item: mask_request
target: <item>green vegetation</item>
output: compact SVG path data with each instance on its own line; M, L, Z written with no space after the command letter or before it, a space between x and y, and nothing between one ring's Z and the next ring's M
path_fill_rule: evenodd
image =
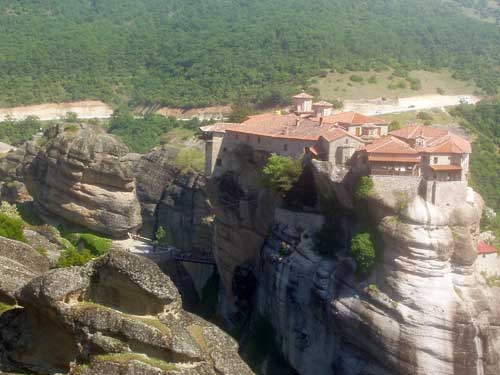
M361 233L352 238L351 246L349 254L353 257L356 262L357 266L356 274L359 278L363 278L368 276L372 270L375 265L376 259L376 252L374 243L372 240L370 233Z
M453 95L471 95L478 91L477 86L470 80L464 81L453 77L453 73L448 70L433 71L413 70L408 70L405 77L396 76L393 69L389 69L377 72L374 68L368 71L342 72L337 71L329 73L326 77L317 79L317 82L313 83L312 87L318 90L322 98L329 101L334 99L349 100L371 99L383 97L383 98L390 99L420 95L436 94L439 87L446 89L446 94ZM350 76L354 74L361 77L369 84L353 84L349 87L346 83L351 83ZM398 81L402 81L403 88L397 88Z
M455 108L451 113L459 118L461 126L471 131L475 138L473 145L473 153L471 159L471 171L470 182L474 189L478 191L486 201L487 205L496 210L500 210L500 141L500 99L483 100L475 106L463 105Z
M390 121L396 121L402 126L413 123L421 123L425 122L418 117L419 114L424 113L427 115L423 115L432 118L431 124L435 124L446 125L452 127L457 127L456 119L447 112L440 109L433 109L426 111L411 111L398 113L388 114L377 116L386 119Z
M358 75L351 75L350 78L351 81L355 82L360 83L364 81L363 77L362 77Z
M57 267L62 268L74 266L82 266L86 264L91 260L107 253L111 249L112 243L111 239L94 234L74 232L66 228L62 228L61 233L66 241L65 244L66 249L61 252L61 255L58 260Z
M288 98L289 94L306 85L311 77L324 75L328 70L353 71L381 70L385 66L432 70L448 67L454 71L457 78L473 78L488 93L494 93L499 87L500 31L497 26L467 17L456 4L431 0L372 0L359 3L348 0L311 0L306 4L301 0L225 1L146 0L92 1L69 0L18 1L0 0L0 65L3 73L0 79L0 105L8 105L96 98L115 103L146 104L158 103L180 107L202 106L235 101L242 91L250 102L269 105Z
M498 251L500 257L500 214L492 215L485 210L481 221L481 231L491 231L496 240L490 241L490 245L494 246Z
M119 137L129 148L133 152L142 153L146 153L154 147L173 140L168 137L176 134L170 132L177 129L183 129L194 134L203 123L196 119L188 121L181 121L171 117L166 117L156 114L151 114L147 115L143 118L135 118L134 113L123 107L115 111L109 125L108 132ZM185 131L184 135L188 135Z
M282 156L275 154L271 154L267 163L263 170L265 184L269 187L276 190L285 196L290 191L300 178L303 170L302 162L300 160L296 160L290 157Z
M20 218L11 216L4 213L0 213L0 236L19 241L26 242L26 238L25 238L23 233L24 227L24 222Z
M0 316L4 313L15 308L16 308L16 306L10 305L0 302Z
M39 121L37 117L28 117L27 119L19 121L13 120L7 120L0 123L0 141L4 142L11 145L16 146L21 144L29 140L45 126Z
M155 235L155 243L158 245L163 246L168 244L168 234L166 230L163 226L160 226L156 232Z
M179 152L174 160L173 159L173 164L180 168L183 173L198 172L202 172L204 169L205 161L205 157L204 153L200 150L195 148L182 148Z
M374 185L373 179L369 176L363 176L359 181L355 191L355 198L358 202L359 201L369 198L373 193Z
M431 125L433 121L433 116L426 112L418 112L417 115L417 119L422 120L424 123L424 125Z

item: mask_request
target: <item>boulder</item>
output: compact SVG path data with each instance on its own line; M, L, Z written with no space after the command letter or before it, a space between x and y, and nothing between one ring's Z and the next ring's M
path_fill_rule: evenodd
M128 149L122 142L104 132L101 128L94 126L73 124L56 126L49 129L43 138L44 142L35 159L25 167L25 178L28 189L35 200L36 206L41 213L55 215L75 224L83 226L95 231L116 237L123 237L129 232L135 232L142 224L139 201L137 197L135 179L127 157Z
M91 262L87 266L54 270L33 280L17 293L19 304L25 308L3 314L0 320L0 357L7 369L25 369L38 373L103 374L146 374L235 375L253 374L239 357L235 341L214 326L183 310L179 293L169 278L150 260L127 252L113 250L106 255Z
M49 262L47 258L41 255L30 246L24 243L0 237L0 302L11 304L16 304L15 293L26 285L32 279L49 270Z

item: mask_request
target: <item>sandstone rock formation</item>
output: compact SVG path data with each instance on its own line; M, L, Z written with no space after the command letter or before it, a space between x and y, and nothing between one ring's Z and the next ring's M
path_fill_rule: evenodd
M23 243L16 241L0 237L0 303L12 305L16 303L15 294L31 280L49 269L49 261L37 252L31 247Z
M238 277L235 269L257 264L253 271L258 280L258 290L254 298L259 314L269 319L277 333L277 342L287 361L301 374L375 375L384 374L492 375L500 372L500 289L475 270L477 241L483 202L477 194L453 205L435 206L419 196L421 189L420 181L386 181L381 185L375 184L375 195L363 205L373 213L372 229L377 230L384 239L383 252L375 271L368 280L360 281L355 277L356 264L348 254L348 239L359 230L359 223L352 221L352 213L342 216L346 209L353 206L348 202L337 214L340 240L330 256L318 255L313 233L320 227L315 220L303 213L278 214L270 205L255 198L251 213L269 209L275 215L254 216L264 228L258 230L245 224L248 217L242 209L252 185L237 174L229 183L224 178L213 181L218 187L213 199L216 215L215 249L226 294L237 297ZM340 200L353 189L346 182L346 177L332 171L317 169L315 175L319 195L326 199ZM241 240L243 232L248 234L244 238L259 238L259 241Z
M71 124L52 127L46 132L45 137L37 142L40 148L34 160L25 167L25 179L29 190L40 210L57 216L71 222L108 235L118 237L124 236L127 232L137 230L141 225L140 207L136 192L135 180L126 157L129 150L125 145L99 128L88 125Z
M238 356L236 343L216 327L182 310L180 296L170 280L150 260L120 251L111 251L109 254L92 262L86 266L52 271L33 280L16 294L23 309L11 310L0 317L0 358L6 370L28 370L37 373L62 373L96 375L140 374L238 375L253 374Z

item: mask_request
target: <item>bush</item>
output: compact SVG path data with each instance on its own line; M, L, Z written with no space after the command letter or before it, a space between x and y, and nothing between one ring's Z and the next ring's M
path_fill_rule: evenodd
M370 76L367 81L368 83L373 84L377 84L378 80L376 76L374 75L375 76Z
M407 80L410 84L410 88L415 91L417 91L421 89L422 87L421 82L419 79L413 78L408 77Z
M430 113L423 112L419 112L416 117L424 122L425 125L429 125L432 123L433 119L432 115L428 114Z
M361 233L352 238L351 246L349 254L356 261L357 267L356 273L358 277L367 277L370 273L375 265L376 257L376 253L374 244L369 233Z
M22 219L20 214L16 206L12 205L5 201L2 201L0 205L0 213L4 214L12 218Z
M24 236L23 232L24 226L24 222L20 219L16 217L8 216L10 215L4 213L0 213L0 236L19 241L26 242L26 238Z
M78 251L75 247L70 247L62 252L58 260L57 265L58 268L64 268L74 266L82 266L88 263L93 257L89 249L85 249Z
M392 83L387 87L392 90L401 89L405 89L406 87L407 86L405 81L401 80Z
M368 198L372 195L374 186L373 179L369 176L363 176L359 181L355 193L355 200L360 201Z
M41 255L47 257L48 253L47 249L46 248L42 246L38 246L35 250Z
M445 95L445 90L439 87L436 89L436 90L438 94L443 95Z
M109 251L112 245L112 240L108 238L98 236L93 234L88 233L84 233L79 235L78 241L78 245L82 246L90 251L93 256L99 256L103 255Z
M195 148L184 148L179 151L173 163L173 164L180 168L183 173L196 172L201 172L204 170L205 160L205 156L203 152Z
M331 105L332 104L334 109L340 109L343 107L344 103L340 100L337 100L335 99L331 101Z
M356 75L351 75L350 78L351 81L359 83L364 81L363 77Z
M290 157L282 156L276 154L272 154L269 159L265 167L263 168L264 180L267 186L278 191L283 194L288 193L299 179L303 169L302 164L300 160L296 160Z

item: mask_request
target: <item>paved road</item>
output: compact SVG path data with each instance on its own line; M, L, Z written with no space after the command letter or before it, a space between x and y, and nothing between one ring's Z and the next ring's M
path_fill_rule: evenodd
M436 108L441 108L459 105L461 98L466 97L470 98L472 104L477 103L481 98L476 96L464 95L455 95L451 96L441 95L424 95L422 96L408 97L384 101L382 99L368 100L359 100L345 101L343 111L354 111L369 115L385 114L424 110Z

